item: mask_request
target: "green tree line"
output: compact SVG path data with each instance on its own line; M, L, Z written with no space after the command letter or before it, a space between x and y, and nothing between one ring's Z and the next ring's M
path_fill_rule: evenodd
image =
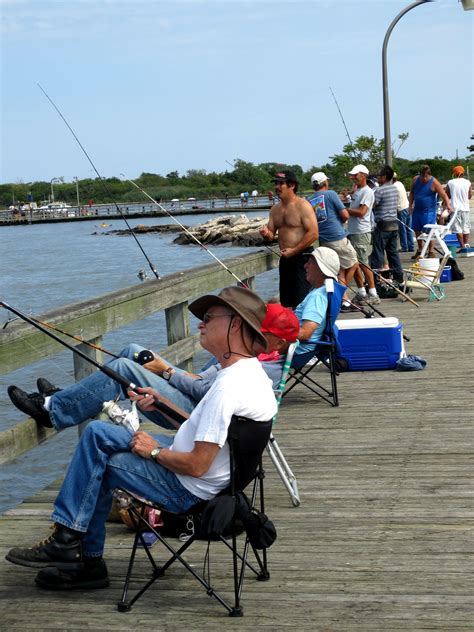
M372 173L376 174L384 164L384 142L371 136L359 136L355 141L344 146L341 153L330 157L326 164L312 166L305 171L300 165L271 162L256 164L240 159L235 160L232 168L223 172L208 172L202 169L190 169L183 175L174 170L165 175L144 172L134 181L156 200L185 199L189 197L202 198L239 195L243 191L250 191L256 188L261 194L273 189L272 178L276 172L287 169L294 171L300 180L300 192L311 191L311 175L316 171L323 171L329 176L332 187L339 191L350 184L346 174L357 163L365 164ZM144 195L128 182L114 176L103 180L89 178L78 181L80 204L86 206L91 199L94 204L117 202L145 202ZM421 158L413 161L398 157L394 158L394 168L400 180L409 188L413 177L419 173L422 165L429 164L432 172L443 183L451 178L452 168L457 164L467 165L469 157L463 160L449 160L439 156L429 158ZM0 205L4 208L14 203L23 203L31 199L38 204L49 199L51 188L51 182L38 181L31 183L9 183L0 185ZM54 198L72 205L77 204L76 182L54 184ZM403 142L409 134L398 136Z

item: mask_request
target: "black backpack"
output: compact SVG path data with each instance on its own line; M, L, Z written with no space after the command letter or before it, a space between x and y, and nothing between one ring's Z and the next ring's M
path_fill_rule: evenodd
M459 267L456 261L453 257L449 257L446 263L446 266L451 266L451 273L452 281L464 280L465 276L464 274Z

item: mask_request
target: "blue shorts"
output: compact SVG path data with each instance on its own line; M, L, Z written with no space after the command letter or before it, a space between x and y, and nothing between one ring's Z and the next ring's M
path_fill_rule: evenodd
M413 230L419 232L423 232L424 225L429 224L436 224L436 210L427 212L420 213L415 210L412 216L412 226L411 226Z

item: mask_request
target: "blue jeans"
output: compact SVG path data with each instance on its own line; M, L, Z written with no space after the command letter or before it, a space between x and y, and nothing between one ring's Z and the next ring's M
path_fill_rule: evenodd
M402 210L397 213L398 219L400 220L399 225L398 231L401 249L405 252L414 250L414 234L411 228L411 215L409 212L408 208Z
M57 431L79 424L88 419L97 417L101 410L104 402L118 398L122 400L127 399L127 395L117 382L100 371L97 371L79 382L53 395L50 401L50 416L54 427ZM156 390L162 395L187 412L191 412L196 404L194 400L171 385L167 381L143 367L133 360L134 353L144 349L140 345L131 344L121 351L119 359L112 360L108 365L122 376L139 386L150 386ZM174 426L159 412L142 413L150 420L163 428L176 430Z
M65 478L55 502L52 517L53 521L85 534L82 539L83 551L87 556L100 557L103 553L106 532L105 523L111 508L113 490L118 487L128 490L153 501L169 511L176 512L185 512L201 500L183 487L175 474L153 460L143 458L131 452L129 446L132 435L126 428L101 421L92 421L81 436ZM155 436L161 445L168 445L173 441L168 436Z
M383 231L377 228L373 231L372 252L370 256L370 266L374 269L382 269L384 261L384 252L386 252L389 266L393 272L393 278L399 282L403 282L403 273L399 256L397 243L398 235L398 230L388 231Z

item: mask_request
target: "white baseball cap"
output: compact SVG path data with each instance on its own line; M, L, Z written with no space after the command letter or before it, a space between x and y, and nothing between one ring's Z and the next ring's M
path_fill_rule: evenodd
M340 262L338 254L332 249L325 247L316 247L311 254L316 261L321 271L325 276L337 278L340 268Z
M348 171L348 175L355 175L359 173L362 173L366 175L369 175L369 171L366 166L365 166L361 164L354 166L353 168L349 173Z
M329 179L324 172L315 172L311 177L311 184L316 183L318 186L322 184Z

